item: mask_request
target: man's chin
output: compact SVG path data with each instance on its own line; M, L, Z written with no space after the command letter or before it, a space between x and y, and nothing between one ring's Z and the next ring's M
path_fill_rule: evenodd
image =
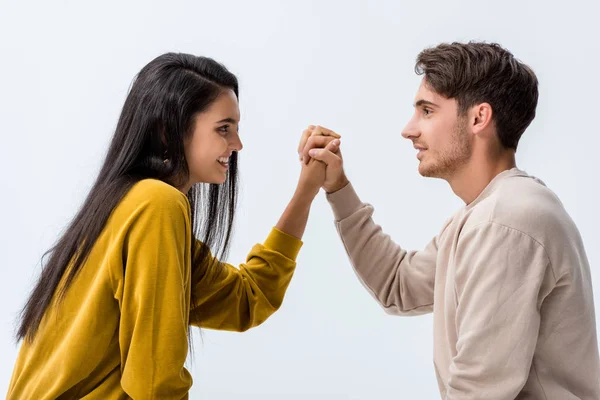
M426 177L434 178L437 177L436 170L434 167L424 162L420 162L418 167L418 171L421 176Z

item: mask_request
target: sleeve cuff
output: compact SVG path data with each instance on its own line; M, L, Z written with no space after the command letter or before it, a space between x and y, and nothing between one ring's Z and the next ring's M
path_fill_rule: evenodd
M335 192L326 195L326 197L333 211L336 221L340 221L350 216L363 207L363 204L355 191L351 183L348 183L345 187Z
M295 261L298 255L303 244L302 241L277 229L278 228L273 228L264 243L265 247L270 249L281 254L290 259Z

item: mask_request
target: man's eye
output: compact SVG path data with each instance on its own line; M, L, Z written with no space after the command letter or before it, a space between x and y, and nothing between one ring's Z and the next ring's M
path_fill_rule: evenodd
M424 107L423 112L425 115L429 115L433 112L430 109L425 108Z

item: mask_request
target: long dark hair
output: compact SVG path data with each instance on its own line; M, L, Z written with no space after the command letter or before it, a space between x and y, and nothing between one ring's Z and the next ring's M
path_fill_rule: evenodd
M212 59L185 54L167 53L158 57L145 66L135 78L125 102L113 137L101 170L83 205L57 242L43 257L47 262L20 315L20 323L16 336L18 340L33 340L43 317L57 291L58 300L62 298L89 255L114 208L135 183L146 178L158 179L178 188L187 182L189 172L184 153L184 139L191 135L196 115L209 107L224 90L230 89L239 97L237 78L222 65ZM237 190L237 155L234 151L230 161L229 171L225 184L195 184L188 193L192 214L193 235L206 245L200 247L196 261L206 262L212 248L217 259L225 257L228 249L232 230ZM60 282L68 269L64 284Z

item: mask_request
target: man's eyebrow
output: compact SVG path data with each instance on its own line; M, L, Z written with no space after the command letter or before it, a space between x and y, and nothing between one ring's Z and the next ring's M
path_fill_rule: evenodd
M421 99L422 100L418 100L414 105L414 107L419 107L425 105L433 106L434 107L439 108L439 105L427 100Z

